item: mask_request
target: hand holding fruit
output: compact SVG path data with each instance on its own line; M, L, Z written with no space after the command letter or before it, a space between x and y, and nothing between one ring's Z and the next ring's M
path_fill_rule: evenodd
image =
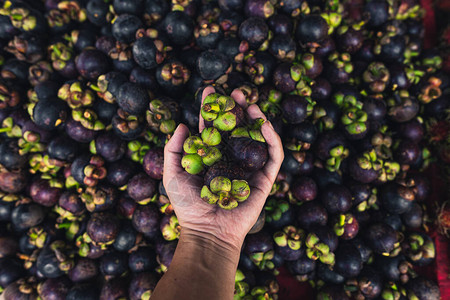
M166 190L183 230L189 230L201 235L211 234L229 246L239 249L247 233L256 221L275 180L284 157L283 150L280 138L257 105L247 106L245 98L241 91L236 90L230 95L235 101L235 106L229 109L215 111L215 116L211 116L212 120L202 118L206 114L201 114L199 124L200 137L189 136L188 128L182 124L176 129L172 137L165 147L164 174L163 180ZM262 124L260 128L263 140L267 143L268 158L266 163L248 179L248 186L241 180L232 177L229 173L245 173L241 170L232 170L237 167L224 167L222 162L216 162L221 155L219 150L215 148L220 142L221 137L216 132L215 127L209 127L205 130L205 126L219 118L229 120L234 124L233 128L227 127L233 136L232 130L243 116L244 110L252 120L261 119ZM212 205L201 199L205 195L207 184L211 194L223 190L230 192L236 199L240 197L238 191L250 189L250 196L242 202L233 210L226 210L217 205ZM182 168L192 161L185 159L182 166L183 156L188 156L189 154L193 160L200 159L202 163L196 162L196 170L192 170L191 174L197 174L203 171L203 166L219 165L205 172L205 181L200 176L190 175ZM203 91L202 100L215 92L211 86ZM243 111L227 115L228 111L239 111ZM251 129L249 136L257 136ZM244 137L236 136L229 139L239 139ZM212 151L215 155L207 156ZM215 199L210 194L209 199ZM235 135L243 133L234 132ZM249 165L247 170L252 169Z

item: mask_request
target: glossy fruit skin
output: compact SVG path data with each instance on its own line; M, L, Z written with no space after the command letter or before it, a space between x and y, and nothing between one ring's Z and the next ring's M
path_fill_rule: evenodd
M128 183L127 188L128 195L132 198L137 202L144 200L148 200L153 197L156 191L156 184L154 180L145 173L139 173L131 178Z
M86 283L88 284L83 284L75 285L70 289L66 296L66 300L78 300L76 299L94 300L99 299L99 290L92 284L90 284Z
M284 119L290 124L298 124L302 122L306 119L307 115L307 109L308 103L306 99L300 96L294 95L290 95L283 98L281 105Z
M441 298L439 287L432 281L428 279L421 277L417 277L417 278L410 280L407 285L408 291L413 292L411 293L420 299L429 300L437 300Z
M377 27L383 24L388 18L388 5L386 1L382 0L378 0L376 1L372 1L366 4L364 8L364 10L368 15L369 13L369 20L368 25L372 27Z
M71 162L74 160L77 155L79 150L77 144L70 142L70 138L64 135L56 137L49 142L47 150L50 157L56 159Z
M98 261L87 258L79 258L79 259L73 268L67 274L71 281L75 283L80 282L85 282L96 277L98 274Z
M152 248L148 247L140 247L139 249L133 252L129 255L128 262L128 266L131 271L135 273L146 272L151 271L157 266L156 259L156 252Z
M124 298L128 297L127 282L120 278L113 278L113 279L109 281L105 281L103 285L101 290L99 299L104 300L123 298Z
M201 77L205 80L214 80L225 74L230 67L230 61L228 57L220 52L216 50L209 50L201 53L197 61L197 70Z
M290 185L291 191L294 197L299 201L310 201L314 200L317 196L318 191L317 186L315 182L312 178L306 177L301 177L297 179Z
M14 208L11 215L11 221L16 228L20 230L24 230L37 225L43 221L45 217L45 213L44 208L40 205L32 203L28 204L22 204Z
M328 33L328 25L324 19L320 16L311 14L312 15L307 15L302 18L298 24L296 30L296 37L302 44L315 43L319 43L327 37Z
M70 283L71 285L70 280L67 279L67 277L63 277L59 278L50 278L44 281L40 286L38 292L39 292L39 296L43 299L65 299L66 296L69 291Z
M38 270L44 277L49 278L55 278L59 277L64 274L64 270L63 272L59 267L59 262L54 252L49 247L45 247L47 248L42 249L37 259L36 264Z
M401 214L406 212L412 207L414 199L414 195L411 190L400 185L395 183L390 183L385 185L381 190L380 198L382 202L385 209L391 213L396 214Z
M139 232L143 234L147 237L151 239L155 237L159 231L159 226L158 226L160 218L158 208L153 204L148 204L146 205L139 205L134 212L132 219L132 223L135 229Z
M352 206L352 197L350 191L346 187L342 185L338 185L330 184L321 193L320 199L327 210L330 214L343 213L349 210Z
M112 26L111 30L113 35L118 41L126 43L132 43L135 39L135 34L137 30L143 26L142 22L137 16L129 14L120 14L117 18Z
M75 61L78 72L85 78L91 80L96 80L100 75L109 72L110 64L105 54L98 50L92 49L85 49L76 59Z
M328 218L328 214L326 209L320 204L315 201L311 201L303 204L297 213L297 220L302 228L309 229L315 225L319 225L323 226L327 224Z
M251 171L255 171L259 170L266 164L268 157L268 152L266 144L261 142L256 141L246 138L233 138L228 141L228 145L232 151L231 151L233 159L234 159L237 165L241 165L245 170Z
M115 240L116 237L119 230L119 225L114 215L110 213L106 212L96 213L92 214L88 222L87 227L87 232L91 239L96 243L108 243Z
M358 250L353 245L349 244L340 244L335 254L336 256L336 261L334 266L334 270L340 274L347 278L351 278L357 276L360 272L362 270L363 264L361 257Z
M366 229L366 233L364 235L365 240L370 247L374 252L379 254L388 253L394 250L395 244L398 240L397 236L397 232L390 226L383 223L376 223L371 225Z
M167 14L161 24L161 27L164 31L172 44L181 46L187 44L191 40L193 36L194 26L190 17L186 14L180 11L172 11Z
M5 287L7 286L11 283L15 281L24 275L24 271L21 263L17 259L8 257L6 258L0 258L0 286Z
M144 158L143 164L145 172L152 178L156 180L160 180L162 179L163 171L163 158L164 152L162 148L156 147L158 148L153 148L148 151Z
M327 283L337 285L337 284L341 284L345 281L345 277L341 275L333 270L330 269L327 265L323 264L318 264L316 268L317 270L317 274L318 278L319 278Z
M142 299L144 293L148 292L152 292L156 286L158 278L154 273L146 272L141 272L143 273L138 273L133 276L130 283L129 290L129 296L131 300L138 300Z
M254 17L251 17L242 22L239 28L239 37L243 40L247 41L251 49L258 49L267 38L269 29L267 25L263 19Z
M101 272L106 276L110 276L114 277L119 276L125 272L126 272L128 268L127 263L127 255L121 252L112 252L102 256L100 259L100 265L99 267Z
M135 115L142 115L147 108L150 101L149 96L146 90L141 87L139 84L131 83L126 83L121 86L119 90L118 99L118 103L119 107L123 109L127 113Z

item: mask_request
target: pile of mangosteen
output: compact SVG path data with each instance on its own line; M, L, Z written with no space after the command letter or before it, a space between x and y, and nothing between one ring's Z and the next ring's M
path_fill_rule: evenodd
M260 131L261 119L251 121L229 95L235 88L243 92L248 104L257 104L283 140L285 159L256 225L245 239L236 278L235 299L278 299L280 290L276 275L283 268L300 282L310 282L318 299L439 299L439 288L432 278L423 277L418 268L435 264L436 250L432 237L434 211L426 205L432 192L429 178L422 173L435 159L435 137L428 129L448 120L450 76L443 71L439 48L424 48L423 8L417 0L18 0L0 1L0 295L7 299L148 299L157 283L170 266L181 229L162 183L164 155L162 150L179 123L187 124L192 135L184 142L182 165L190 176L204 177L201 199L222 209L239 209L239 203L250 200L251 189L246 179L268 161L267 145ZM213 86L217 93L201 99L205 87ZM205 129L198 133L199 115L205 120Z

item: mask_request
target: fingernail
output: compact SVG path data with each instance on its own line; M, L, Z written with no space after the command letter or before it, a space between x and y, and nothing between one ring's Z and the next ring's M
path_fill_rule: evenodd
M274 131L274 128L270 121L269 120L265 120L267 121L264 123L267 123Z

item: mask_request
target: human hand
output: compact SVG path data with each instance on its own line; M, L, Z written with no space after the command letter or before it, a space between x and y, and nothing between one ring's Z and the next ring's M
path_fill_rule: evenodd
M249 181L251 192L249 198L233 210L225 210L216 205L212 205L205 202L200 198L200 192L203 185L203 178L189 174L181 167L181 161L183 154L183 143L189 135L189 130L185 125L180 124L165 147L164 152L164 168L163 183L169 198L177 216L183 232L189 232L210 239L216 239L225 246L239 251L246 235L255 223L264 205L266 199L270 192L279 170L284 157L283 148L280 138L264 115L256 104L248 106L242 92L236 89L232 92L231 97L245 110L251 119L261 118L266 121L260 129L268 145L269 159L263 168L255 173ZM208 86L202 93L202 103L206 96L215 92L214 88ZM200 115L199 126L199 132L204 129L204 120Z

